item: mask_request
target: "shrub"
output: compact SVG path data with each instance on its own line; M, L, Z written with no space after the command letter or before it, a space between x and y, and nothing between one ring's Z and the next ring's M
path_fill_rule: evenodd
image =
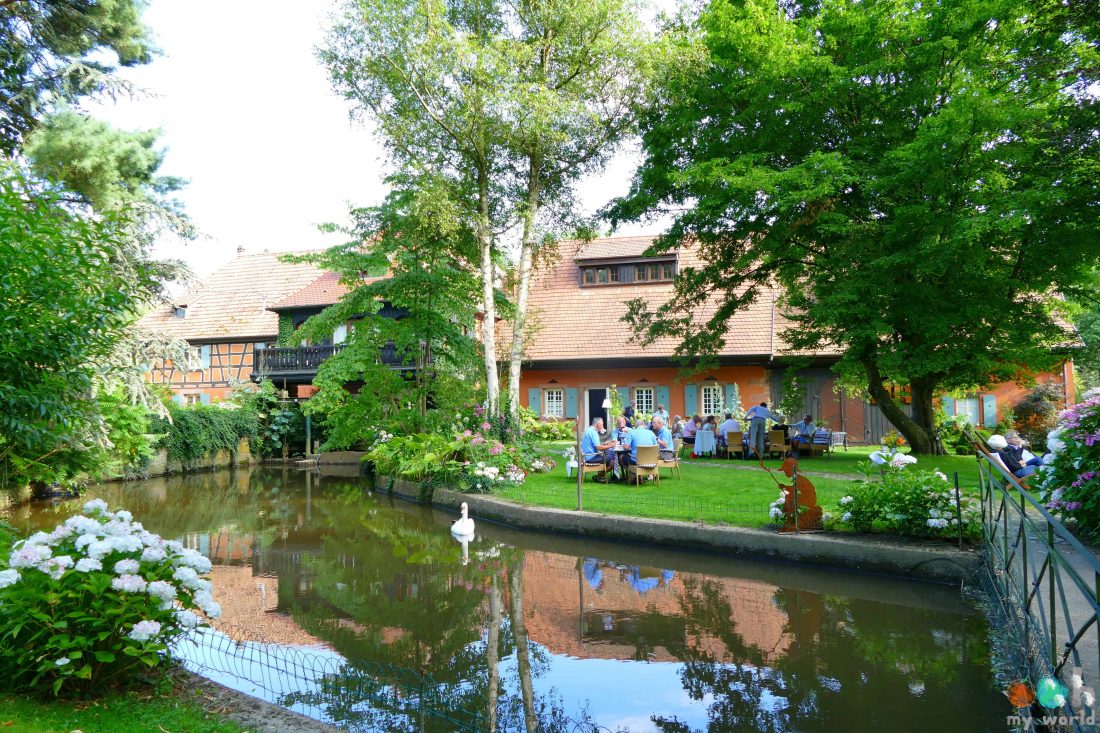
M279 400L278 392L271 380L265 380L256 388L242 388L234 390L231 401L255 416L255 432L249 436L250 450L254 456L264 456L281 455L284 445L304 446L305 436L305 421L301 409L296 403Z
M1036 445L1045 443L1048 433L1055 428L1058 422L1058 412L1064 398L1059 387L1053 384L1040 384L1013 406L1016 429L1024 439Z
M12 690L60 693L89 693L161 663L173 637L202 623L196 609L215 619L221 610L212 599L210 582L199 576L210 571L210 562L203 555L144 530L126 511L109 512L105 503L96 499L84 505L84 514L69 518L49 533L40 532L14 544L4 570L0 570L0 639L5 652L0 657L0 686Z
M259 426L256 412L248 408L193 405L183 407L172 405L168 408L172 423L165 420L157 420L157 430L166 434L163 442L169 461L178 461L186 467L190 464L215 455L222 451L228 451L235 459L240 440L253 438L258 434Z
M861 532L882 531L917 537L957 537L959 522L956 512L954 487L949 484L946 475L937 470L931 471L908 470L902 467L886 467L880 480L870 480L859 482L851 494L840 499L838 507L840 523ZM981 535L980 506L974 498L962 497L962 523L965 536L975 538Z
M1043 459L1049 462L1042 470L1039 486L1041 494L1048 503L1048 509L1061 514L1066 519L1078 522L1078 532L1090 540L1100 539L1100 390L1093 390L1084 394L1085 400L1060 412L1060 425L1047 436L1046 444L1051 453Z

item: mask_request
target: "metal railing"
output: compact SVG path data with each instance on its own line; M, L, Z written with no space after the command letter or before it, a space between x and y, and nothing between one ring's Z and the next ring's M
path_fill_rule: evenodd
M997 607L993 609L1001 630L1009 634L998 651L1012 671L1011 675L1035 685L1048 676L1060 680L1067 690L1065 706L1054 712L1062 718L1049 729L1096 730L1091 706L1092 688L1100 688L1100 561L1018 479L992 460L979 439L975 439L981 493L983 533L988 585ZM1040 720L1023 721L1025 729L1031 730Z
M297 373L315 372L322 363L342 349L344 345L328 345L326 346L276 347L256 349L254 359L255 370L262 374Z

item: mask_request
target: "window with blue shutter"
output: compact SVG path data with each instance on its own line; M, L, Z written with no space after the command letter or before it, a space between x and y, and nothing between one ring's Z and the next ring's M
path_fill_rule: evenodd
M200 360L199 368L205 370L210 368L211 360L211 345L208 344L200 346L199 353L199 362Z
M731 413L734 411L737 406L735 402L739 401L739 389L736 384L729 384L725 385L724 404L724 412Z
M625 408L630 402L630 389L626 387L618 387L617 390L622 407ZM617 416L612 415L611 418L613 422Z
M955 413L955 402L953 398L944 396L945 397L941 397L941 409L949 416L953 416Z
M991 394L986 394L981 396L982 406L982 412L983 424L988 427L996 426L997 420L997 405L995 395Z
M566 388L565 393L565 418L576 418L578 414L578 388Z
M656 404L664 406L665 410L671 413L670 396L670 391L668 386L658 386L656 389Z
M204 392L200 394L200 400L201 404L205 405L209 405L211 400L210 395Z
M685 409L684 418L690 417L696 414L699 408L698 401L697 385L685 385Z
M528 406L534 413L536 417L540 415L541 411L541 390L537 388L529 388L528 393Z

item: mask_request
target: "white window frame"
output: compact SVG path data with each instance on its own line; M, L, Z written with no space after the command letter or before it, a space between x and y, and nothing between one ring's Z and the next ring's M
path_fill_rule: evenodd
M981 426L981 399L979 395L968 394L964 397L960 398L955 401L955 412L957 416L965 416L970 425L977 426Z
M544 416L549 417L560 418L564 417L564 389L560 388L547 388L543 390L543 398ZM553 395L556 399L550 399Z
M720 415L722 410L724 397L723 393L724 385L707 384L709 385L702 385L699 392L701 415L705 417L711 415ZM713 409L708 409L708 396L710 393L714 396L709 400Z
M655 387L634 387L634 404L636 413L646 415L652 415L655 408ZM647 399L649 404L644 404Z
M189 406L203 403L202 402L202 393L183 393L181 396L181 404L184 406Z

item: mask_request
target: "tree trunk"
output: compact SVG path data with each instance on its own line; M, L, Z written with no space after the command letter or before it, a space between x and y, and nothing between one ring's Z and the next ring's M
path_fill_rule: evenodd
M497 729L497 700L499 689L499 650L501 619L501 607L497 575L493 574L491 582L490 605L490 621L488 630L487 647L486 654L489 674L487 710L488 718L488 733L495 733Z
M528 638L523 608L523 567L524 559L521 555L510 575L511 626L516 646L518 673L523 704L526 733L536 733L538 726L535 704Z
M508 410L511 423L517 430L521 429L519 409L520 382L526 330L526 319L530 279L532 270L534 249L533 239L540 194L538 179L539 173L539 162L537 156L532 156L530 160L527 210L525 215L518 268L518 277L509 368L509 379Z
M486 406L489 417L499 415L499 381L497 369L495 330L495 293L493 253L493 237L490 226L488 172L483 168L478 171L479 213L477 227L481 258L482 295L483 301L482 340L486 385Z
M913 418L907 416L886 388L877 366L873 361L864 360L868 378L868 390L881 412L897 429L908 442L914 455L935 455L940 448L934 438L935 434L933 398L938 381L930 378L915 380L910 385L913 401Z

